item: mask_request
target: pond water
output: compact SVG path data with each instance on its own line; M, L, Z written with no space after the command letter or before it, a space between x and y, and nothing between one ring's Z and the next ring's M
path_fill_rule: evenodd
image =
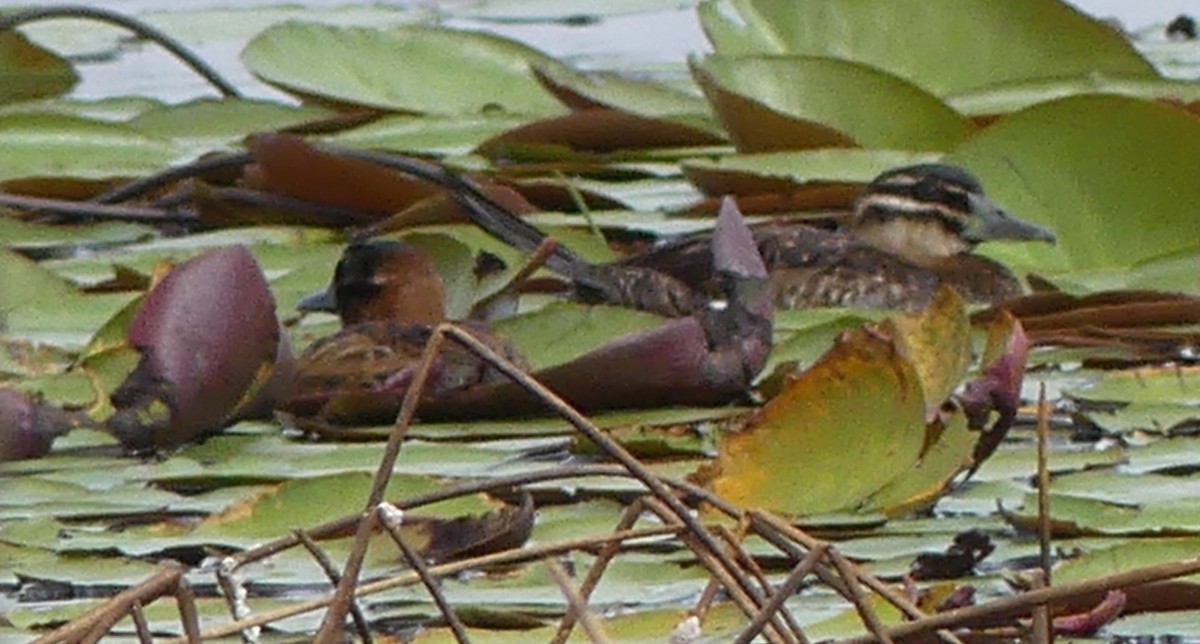
M233 4L227 0L117 0L89 4L137 15L179 38L250 96L284 98L242 69L238 56L247 39L269 24L307 12L315 19L341 24L388 25L439 16L446 25L488 30L520 40L581 67L596 67L681 75L686 56L709 49L691 4L687 0L597 3L591 2L546 2L537 0L370 3L353 5L335 0L307 0L302 7L272 0ZM91 99L121 95L145 95L175 102L211 93L205 84L156 48L121 40L122 31L92 24L82 28L78 22L60 21L38 24L28 29L35 39L75 59L83 77L74 96ZM1096 16L1117 18L1128 31L1150 43L1161 38L1161 26L1180 13L1200 14L1200 0L1071 0L1072 4ZM563 17L584 15L594 11L601 12L597 19L580 25L522 22L513 18L550 13ZM1200 63L1166 68L1170 75L1200 78ZM466 18L486 12L511 18L504 22ZM26 3L0 0L0 9ZM1186 58L1200 60L1200 54Z

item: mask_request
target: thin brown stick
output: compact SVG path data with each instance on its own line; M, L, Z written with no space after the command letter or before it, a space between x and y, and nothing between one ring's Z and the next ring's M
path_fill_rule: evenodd
M739 522L736 536L726 526L718 524L715 528L717 532L728 545L732 554L738 562L746 568L757 581L767 597L771 596L773 586L765 573L754 559L741 545L750 529L750 521L746 518ZM778 611L777 615L784 620L794 639L802 644L807 644L807 639L802 629L790 611Z
M1051 586L1051 565L1052 567L1050 496L1050 477L1048 465L1049 449L1049 428L1048 419L1050 411L1046 396L1045 382L1040 387L1037 415L1037 466L1038 488L1038 529L1040 561L1045 586Z
M35 640L33 644L46 644L79 641L94 633L101 635L105 634L121 619L126 615L135 603L146 605L173 590L186 570L182 565L169 561L160 564L158 571L141 583L122 592L67 624Z
M736 573L715 559L717 553L703 546L690 530L680 535L680 539L691 549L696 557L723 586L737 607L751 620L766 601L757 601L744 590L744 585L735 581ZM648 510L652 511L665 522L670 523L675 515L658 499L646 497L644 502ZM764 631L763 636L770 642L790 642L786 629L772 619L771 630ZM741 573L741 578L745 580L745 575Z
M759 535L786 551L785 543L781 543L776 533L793 540L810 551L825 543L810 536L772 514L761 511L753 510L749 514L753 526ZM876 577L863 571L848 560L846 563L855 573L859 582L886 600L909 619L922 619L928 616L904 596ZM846 598L849 591L842 579L822 564L815 567L814 572L822 582ZM950 630L938 630L938 638L950 644L963 644Z
M1044 604L1034 607L1033 611L1032 626L1028 635L1034 644L1050 644L1052 640L1052 622L1049 606ZM1045 580L1036 570L1032 575L1032 588L1039 589L1046 587ZM1044 402L1044 397L1040 400Z
M508 294L539 270L544 267L547 261L559 246L559 242L552 237L546 237L525 260L522 265L505 284L495 291L476 302L472 307L472 312L484 310L495 300Z
M200 223L199 218L193 214L170 211L164 209L81 202L53 198L6 194L0 193L0 206L26 211L51 214L76 219L95 219L147 223L167 223L196 224Z
M131 608L130 612L139 642L146 644L153 644L153 637L141 603L135 601Z
M810 551L792 570L784 583L777 587L767 603L735 641L734 644L749 644L759 633L774 613L779 612L787 600L796 593L804 579L809 575L820 561L825 557L828 547L824 546ZM809 641L801 630L799 641L805 643Z
M812 550L825 543L810 536L792 526L785 521L769 513L753 509L748 514L755 532L774 545L786 554L800 561ZM845 583L830 566L823 563L815 567L814 572L823 583L849 601L849 591Z
M513 565L542 559L548 556L578 550L590 550L611 543L668 535L677 535L683 530L664 526L632 530L582 539L567 540L507 551L430 567L431 574L446 576L457 574L463 571L497 565ZM334 598L329 595L258 614L254 617L211 628L201 634L205 638L218 638L235 634L242 630L298 615L328 606ZM355 592L357 596L362 597L413 584L421 581L414 571L390 578L360 585ZM167 640L175 644L181 644L182 640Z
M555 467L536 471L478 480L472 480L393 502L399 509L408 510L450 499L503 489L514 488L531 483L568 478L597 477L611 477L634 478L624 466L605 464L590 464ZM295 546L298 542L293 534L229 557L235 562L234 568L262 559ZM736 518L738 513L725 501L689 482L660 476L663 483L684 494L700 497L722 511ZM316 541L347 533L355 529L360 515L349 515L306 530L306 534Z
M313 540L301 530L296 530L292 531L302 547L307 550L330 581L333 589L339 585L341 577L340 572L322 548ZM359 602L356 600L351 602L350 609L350 614L355 626L359 639L366 644L371 644L373 640L368 624Z
M243 167L253 161L253 156L247 152L234 152L236 153L207 155L185 164L169 167L158 172L138 178L107 191L90 199L91 203L108 204L119 203L139 197L157 189L184 179L196 177L203 177L209 173Z
M314 640L319 644L334 644L341 640L345 621L365 556L373 525L369 517L383 500L383 495L389 481L409 426L414 416L435 358L438 354L449 325L442 324L435 328L425 347L412 382L406 392L375 476L372 489L355 535L355 541L347 561L333 601Z
M712 554L712 561L724 568L742 592L751 598L757 609L765 601L760 591L743 575L738 574L738 567L677 496L629 452L556 394L466 332L451 326L445 331L473 353L483 359L524 389L545 402L610 457L624 466L691 531L697 542Z
M997 599L982 605L965 607L932 615L920 620L900 624L887 629L887 635L894 639L900 639L940 629L957 627L978 621L1010 618L1027 614L1034 606L1053 603L1081 595L1125 588L1200 573L1200 556L1181 561L1145 567L1113 574L1103 577L1026 592L1019 595ZM841 644L869 644L876 641L873 635L841 640Z
M827 552L827 557L840 574L851 594L851 601L867 629L883 644L892 644L893 640L886 632L886 626L882 621L872 605L870 597L864 592L858 576L847 560L834 548L830 547Z
M470 639L463 624L441 590L439 581L431 572L425 561L405 541L401 532L403 512L386 502L381 504L376 508L375 518L391 537L410 567L417 575L438 608L458 643L469 644Z
M574 621L578 623L590 641L596 644L609 644L613 641L608 637L603 628L592 613L588 609L587 602L572 583L562 564L553 558L545 558L544 562L552 578L563 594L567 601L568 607L567 613L574 616Z
M180 615L180 619L188 644L198 644L201 640L199 622L199 615L196 605L196 597L191 585L185 576L181 575L174 589L174 593Z
M597 555L595 561L585 576L579 587L578 592L582 602L586 605L608 566L619 552L622 546L621 542L613 542L605 545ZM615 533L631 529L637 521L644 509L641 499L635 501L624 510L618 522L614 528ZM576 614L572 611L568 611L562 618L558 629L548 644L564 644L571 633L575 624Z
M244 583L236 569L237 563L233 557L226 557L216 566L215 573L217 585L225 599L233 619L237 620L248 618L252 613L247 602L247 593ZM239 633L244 644L256 644L259 639L260 629L256 627Z
M691 612L695 616L702 621L706 618L708 612L720 593L721 585L715 577L711 577L705 587L699 599ZM744 518L739 521L739 533L746 522L748 521ZM719 534L728 541L727 535L718 527L717 529ZM769 585L764 585L764 588L769 588ZM759 579L760 584L763 582Z
M51 19L66 18L89 19L122 27L151 42L158 44L203 78L225 97L241 97L240 92L204 61L189 50L180 42L160 30L138 19L108 9L83 5L60 5L14 10L0 17L0 32L33 22Z

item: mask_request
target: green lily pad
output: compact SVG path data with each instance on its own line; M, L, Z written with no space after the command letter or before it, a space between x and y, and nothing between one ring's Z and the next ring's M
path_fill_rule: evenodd
M249 134L289 128L308 122L324 119L333 115L333 111L313 106L292 106L270 101L228 98L222 100L200 99L181 104L165 106L145 111L127 123L132 127L150 136L171 140L197 155L221 149L240 149L240 141Z
M80 292L72 285L52 274L43 267L7 250L0 250L0 291L5 295L0 305L0 319L5 320L4 333L8 338L31 340L68 348L81 348L98 328L136 296L126 293L88 295Z
M395 115L324 138L328 142L353 148L368 148L383 149L401 152L453 155L467 154L485 141L529 122L529 117L490 116L485 114L477 117L462 117L446 118L425 116Z
M903 166L937 161L940 155L934 152L916 152L881 149L855 149L830 148L824 149L725 155L714 159L702 158L685 160L681 165L684 174L708 194L726 194L733 183L755 179L780 180L796 187L834 183L856 183L864 186L884 171Z
M662 117L688 115L707 115L711 119L708 105L697 92L686 93L674 87L653 80L633 78L610 72L585 73L562 65L535 68L539 77L546 86L575 110L587 107L608 108L648 117ZM710 130L717 131L716 125L710 121Z
M332 27L320 24L292 21L269 28L254 37L242 53L243 62L257 77L285 90L336 101L389 110L430 114L482 115L499 113L548 115L564 111L533 77L531 65L553 65L556 61L525 45L485 33L403 26L386 30Z
M1155 403L1171 403L1195 408L1200 413L1200 372L1194 369L1166 367L1128 370L1109 373L1100 381L1092 386L1073 390L1068 393L1074 396L1091 400Z
M740 56L714 55L693 63L693 72L740 151L753 152L787 149L859 146L880 148L946 150L966 137L972 127L964 118L939 99L902 78L863 64L833 58L777 55Z
M1174 499L1167 503L1141 506L1119 505L1102 501L1052 493L1050 507L1051 520L1069 534L1075 533L1116 535L1139 534L1200 534L1200 498ZM1013 515L1019 523L1032 525L1037 515L1037 502L1035 493L1026 497L1023 507Z
M29 178L76 179L102 179L143 175L159 170L180 157L180 150L168 142L142 134L129 126L59 114L10 114L0 117L0 145L5 151L5 162L0 169L0 181Z
M1095 73L1090 75L1068 78L1042 78L1001 85L992 85L946 97L947 102L961 113L971 115L992 115L1018 111L1035 104L1081 94L1100 94L1119 95L1142 99L1167 101L1190 104L1200 101L1200 84L1192 81L1174 80L1140 76L1126 77Z
M1051 490L1053 494L1099 500L1111 503L1130 505L1164 504L1176 501L1200 498L1200 476L1172 476L1144 473L1135 476L1111 470L1097 470L1074 473L1053 479Z
M1014 214L1050 228L1058 235L1058 246L1035 244L988 245L983 251L1017 269L1052 276L1055 272L1106 267L1126 267L1140 261L1200 246L1200 239L1180 232L1195 226L1195 212L1191 205L1200 201L1200 186L1190 168L1200 167L1200 121L1185 112L1156 103L1115 96L1079 96L1041 104L1009 116L952 151L943 161L967 167L979 176L991 195Z
M7 217L0 217L0 245L13 249L30 250L47 250L59 248L94 248L130 242L153 236L155 232L153 228L140 224L116 222L106 222L79 224L63 226L40 224Z
M734 0L705 3L699 8L702 25L717 51L723 54L783 53L834 57L870 65L909 80L940 95L1024 79L1083 75L1094 71L1154 78L1155 72L1121 33L1058 0L1015 0L998 3L987 0L901 0L890 2L857 1L832 3L779 0Z
M626 334L655 328L663 323L663 319L657 315L621 307L603 306L589 306L571 303L557 303L532 313L502 320L495 325L498 330L513 340L536 370L565 363Z
M95 100L88 100L65 98L26 101L0 106L0 114L33 113L45 113L61 114L102 121L125 122L148 110L161 107L163 103L152 98L135 96L116 96Z

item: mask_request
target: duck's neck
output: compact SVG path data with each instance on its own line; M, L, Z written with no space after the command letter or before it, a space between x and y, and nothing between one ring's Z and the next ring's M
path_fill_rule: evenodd
M897 217L885 221L871 220L854 222L846 232L856 239L890 254L898 256L918 265L936 264L948 258L971 250L973 246L949 230L937 219L923 221L917 218Z

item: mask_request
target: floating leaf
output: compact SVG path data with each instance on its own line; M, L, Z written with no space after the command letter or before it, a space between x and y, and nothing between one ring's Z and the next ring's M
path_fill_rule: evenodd
M1116 96L1081 96L1041 104L1009 116L955 149L943 160L969 168L988 186L989 194L1015 214L1056 231L1058 246L1032 245L989 246L983 253L1004 259L1007 265L1052 276L1056 271L1114 266L1127 268L1132 263L1200 245L1194 236L1179 234L1195 225L1194 203L1200 203L1200 185L1189 168L1200 167L1200 120L1179 110L1151 102Z
M1142 76L1128 77L1094 73L1085 76L1065 78L1042 78L1014 83L986 86L967 92L946 97L948 103L961 113L973 116L998 115L1018 111L1036 104L1083 94L1099 94L1118 95L1182 105L1195 113L1200 102L1200 83Z
M795 379L763 408L760 416L747 428L726 438L716 462L712 487L720 496L739 506L760 506L791 515L811 515L854 509L917 462L925 438L925 405L917 372L879 332L867 328L843 334L823 358Z
M0 117L0 145L5 151L5 162L0 169L0 180L13 191L19 191L21 184L15 183L17 179L31 180L36 178L52 183L63 183L68 179L85 179L92 180L136 176L156 171L176 160L181 152L168 142L148 136L128 126L60 114L11 114Z
M256 76L286 90L327 99L388 110L430 114L482 115L493 111L514 114L552 114L563 110L535 79L530 65L552 66L559 63L526 45L485 33L401 26L385 30L361 28L340 28L314 23L292 21L266 29L249 42L242 54L243 62Z
M712 159L699 158L686 160L681 165L684 174L708 196L719 196L727 194L750 195L767 192L818 193L823 199L811 208L848 206L866 184L883 172L897 167L935 162L940 155L932 152L915 152L873 149L868 150L832 148L814 150L727 155ZM824 198L825 194L835 194L836 201Z
M556 303L530 313L498 321L495 327L516 343L535 368L546 368L568 362L618 337L635 332L648 330L661 324L664 319L654 314L618 307L597 307L571 303Z
M1139 55L1123 34L1058 0L1015 0L997 3L990 0L900 0L889 2L794 2L790 0L737 0L701 4L701 23L717 51L723 54L781 53L840 58L886 70L941 95L1025 79L1084 75L1093 71L1155 78L1152 66Z
M689 115L709 116L708 106L698 94L687 93L651 80L632 78L609 72L597 72L585 73L560 65L546 67L538 66L534 69L539 81L569 107L575 110L606 108L647 117L665 117ZM709 131L716 131L715 124L710 122Z
M933 507L946 493L955 477L971 463L972 452L979 440L979 433L969 430L964 413L956 412L947 415L946 419L935 419L936 431L927 430L927 434L937 434L936 442L925 448L921 459L911 469L890 482L870 497L863 507L864 511L875 510L892 517L918 513Z
M200 99L176 105L163 106L142 112L127 124L148 135L173 141L198 155L224 148L240 148L241 139L251 134L279 130L330 117L334 114L329 110L313 106L290 106L271 101L227 98L222 100Z
M964 139L971 130L966 120L937 98L898 77L867 66L839 59L795 56L712 56L693 64L693 73L709 98L740 152L759 152L775 150L857 146L883 148L945 150Z
M383 118L365 125L329 136L325 140L340 145L355 148L374 148L413 153L450 154L467 154L485 141L531 121L534 117L490 117L486 115L473 118L456 117L450 118L424 116L396 115Z
M931 418L963 379L971 360L970 326L962 298L952 289L944 286L939 289L930 305L919 314L892 317L885 324L892 329L898 351L912 363L921 381L927 408L927 418Z
M605 153L628 150L715 145L725 141L720 136L667 119L647 117L609 109L600 108L575 111L567 115L558 116L526 124L483 142L476 151L492 158L504 158L509 147L556 146L584 152Z
M300 137L286 134L266 134L253 137L247 144L257 164L246 169L246 183L256 188L275 191L303 200L320 204L334 204L362 213L364 222L400 211L439 190L436 186L410 177L398 171L362 160L346 158L320 150Z

